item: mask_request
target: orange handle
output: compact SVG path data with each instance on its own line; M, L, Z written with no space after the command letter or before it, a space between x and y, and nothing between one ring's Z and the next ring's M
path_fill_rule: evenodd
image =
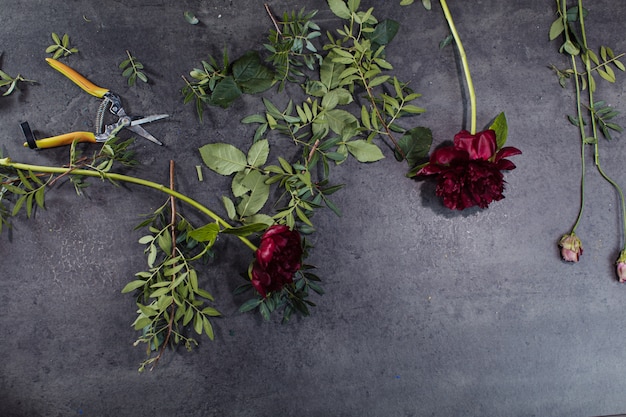
M101 98L110 90L98 86L94 84L86 78L70 67L54 59L50 58L46 58L46 60L52 67L60 72L71 80L81 88L88 93L96 97Z
M49 148L73 144L74 141L81 142L87 142L96 143L96 139L94 133L90 132L80 131L65 134L47 138L36 140L35 143L37 148ZM24 147L29 147L28 143L24 143Z

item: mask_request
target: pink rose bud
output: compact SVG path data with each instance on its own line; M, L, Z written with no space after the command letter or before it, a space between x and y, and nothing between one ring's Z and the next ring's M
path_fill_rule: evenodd
M626 250L623 250L620 254L620 255L616 263L616 269L619 282L622 283L626 282Z
M568 234L562 236L559 242L559 246L561 247L561 253L562 259L568 262L578 262L581 255L582 255L583 251L582 243L573 231L572 233Z

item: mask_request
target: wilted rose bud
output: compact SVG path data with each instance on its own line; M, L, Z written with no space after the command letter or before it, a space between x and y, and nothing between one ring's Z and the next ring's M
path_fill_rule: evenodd
M563 235L559 242L559 246L561 247L561 253L562 259L568 262L578 262L581 255L582 255L583 251L582 243L578 237L573 232L569 234Z
M619 282L622 283L626 282L626 250L623 250L620 254L620 255L616 263L616 270Z

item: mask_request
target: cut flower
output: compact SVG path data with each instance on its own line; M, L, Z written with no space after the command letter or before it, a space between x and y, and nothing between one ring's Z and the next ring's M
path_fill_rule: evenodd
M415 176L424 176L437 175L436 195L443 198L443 204L450 209L462 210L474 206L485 208L493 201L498 201L503 198L504 180L501 170L512 170L516 166L505 157L521 154L519 149L512 147L504 147L498 150L495 130L489 129L476 134L472 134L464 130L455 135L453 145L437 149L432 153L429 163L417 172Z
M626 250L622 250L618 259L616 263L616 270L619 282L622 283L626 282Z
M291 284L295 273L300 269L303 250L300 235L296 230L290 230L286 225L274 225L269 227L263 235L253 263L250 275L252 285L263 298L266 298L268 293L274 291L279 291L287 284Z
M562 259L568 262L578 262L580 257L583 252L582 242L574 232L562 236L559 242L559 246L561 247L561 253Z

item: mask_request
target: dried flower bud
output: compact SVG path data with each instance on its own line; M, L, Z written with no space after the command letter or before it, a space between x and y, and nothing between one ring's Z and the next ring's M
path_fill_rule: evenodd
M573 231L572 233L568 234L562 236L559 242L559 246L561 247L561 253L562 259L568 262L578 262L581 255L582 255L583 251L582 243Z
M619 282L622 283L626 282L626 250L622 250L618 259L616 263L616 270Z

